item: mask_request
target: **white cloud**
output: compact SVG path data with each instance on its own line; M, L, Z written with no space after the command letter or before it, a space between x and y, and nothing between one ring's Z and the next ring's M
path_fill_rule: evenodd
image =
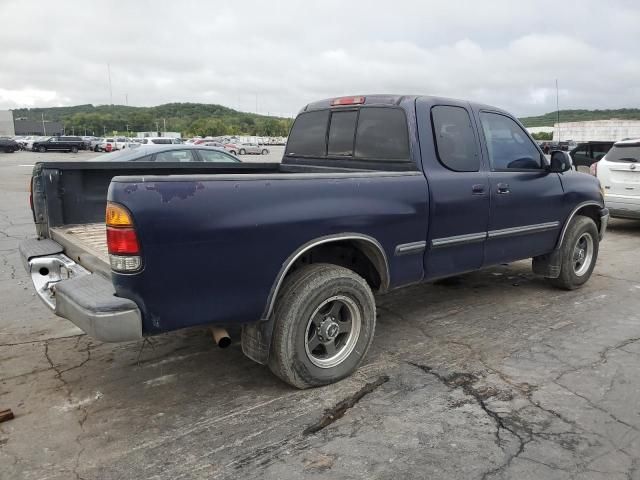
M0 108L110 102L106 63L111 65L114 102L147 105L186 101L217 103L250 111L257 109L263 113L294 114L305 104L320 98L351 93L419 93L467 98L503 107L520 115L543 113L555 109L555 78L559 79L562 108L610 108L640 106L640 60L636 52L640 39L640 6L632 1L609 1L560 2L547 0L514 2L506 0L436 2L415 0L352 2L329 0L315 2L277 1L174 1L134 2L110 0L97 4L75 0L62 0L49 10L36 0L3 0L0 4L0 18L9 19L0 30L3 64L0 70Z

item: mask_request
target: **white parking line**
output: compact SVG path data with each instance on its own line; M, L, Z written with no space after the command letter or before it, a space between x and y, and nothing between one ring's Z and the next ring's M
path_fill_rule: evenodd
M23 167L34 167L34 164L21 164L18 166Z

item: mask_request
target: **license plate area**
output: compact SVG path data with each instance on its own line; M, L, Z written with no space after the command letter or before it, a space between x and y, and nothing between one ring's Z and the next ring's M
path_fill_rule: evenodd
M90 272L79 265L63 254L59 254L43 257L35 257L29 261L29 269L32 281L37 294L46 305L54 311L56 302L55 297L55 285L59 282L67 279L90 274Z

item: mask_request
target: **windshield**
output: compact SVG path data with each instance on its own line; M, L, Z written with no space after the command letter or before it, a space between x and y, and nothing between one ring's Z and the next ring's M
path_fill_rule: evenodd
M628 144L618 144L613 147L606 155L606 160L612 162L640 162L640 143L630 143Z

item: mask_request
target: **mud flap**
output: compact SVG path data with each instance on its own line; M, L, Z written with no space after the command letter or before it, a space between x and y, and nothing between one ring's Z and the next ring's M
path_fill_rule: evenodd
M557 278L560 276L562 256L560 250L558 248L547 254L535 257L532 260L532 267L533 273L548 278Z
M257 323L243 325L241 337L242 351L247 357L256 362L264 365L268 362L274 323L272 317L268 320L255 322Z

